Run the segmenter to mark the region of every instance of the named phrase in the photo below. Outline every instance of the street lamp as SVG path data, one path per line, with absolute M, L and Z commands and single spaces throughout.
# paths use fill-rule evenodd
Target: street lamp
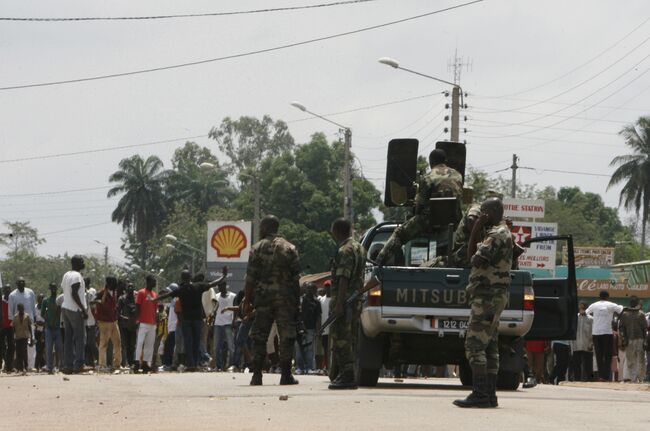
M 191 255 L 192 259 L 191 271 L 194 273 L 195 267 L 195 261 L 197 253 L 205 256 L 205 253 L 201 250 L 179 239 L 175 236 L 171 234 L 166 234 L 165 239 L 172 241 L 179 245 L 183 246 L 192 251 Z M 178 249 L 175 245 L 167 243 L 165 247 L 171 250 Z
M 352 203 L 353 193 L 351 167 L 350 159 L 351 147 L 351 142 L 352 132 L 350 128 L 309 110 L 301 103 L 297 101 L 292 101 L 290 105 L 300 110 L 337 126 L 344 132 L 345 142 L 344 165 L 344 195 L 343 216 L 353 224 L 353 218 Z
M 459 114 L 460 106 L 464 106 L 463 90 L 459 84 L 448 81 L 410 69 L 402 67 L 397 60 L 389 57 L 381 57 L 378 61 L 379 63 L 423 77 L 454 86 L 453 87 L 452 94 L 452 105 L 451 128 L 451 140 L 455 142 L 459 142 Z
M 96 239 L 92 240 L 96 243 L 104 246 L 104 272 L 106 276 L 108 273 L 108 246 L 107 244 Z

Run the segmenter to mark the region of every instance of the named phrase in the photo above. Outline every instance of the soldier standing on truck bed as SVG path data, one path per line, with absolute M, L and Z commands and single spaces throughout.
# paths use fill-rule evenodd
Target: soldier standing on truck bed
M 250 315 L 254 306 L 255 318 L 250 334 L 253 341 L 253 361 L 252 366 L 253 374 L 250 385 L 262 385 L 262 368 L 267 354 L 266 347 L 272 324 L 276 322 L 280 340 L 280 347 L 281 385 L 299 384 L 292 375 L 291 370 L 297 331 L 296 325 L 299 307 L 300 289 L 299 285 L 300 269 L 298 252 L 294 245 L 278 235 L 279 221 L 275 216 L 267 215 L 260 222 L 260 235 L 262 239 L 252 246 L 247 269 L 245 290 L 244 307 L 246 315 Z
M 352 225 L 347 219 L 339 218 L 332 223 L 331 230 L 331 235 L 339 247 L 333 263 L 332 272 L 331 303 L 334 307 L 329 310 L 340 317 L 332 323 L 331 331 L 334 358 L 339 370 L 339 374 L 329 386 L 329 389 L 358 389 L 354 372 L 354 361 L 353 346 L 355 342 L 355 336 L 353 332 L 359 319 L 360 309 L 360 301 L 350 305 L 346 310 L 345 304 L 348 297 L 356 291 L 360 291 L 363 286 L 366 253 L 362 245 L 352 238 Z
M 455 197 L 460 202 L 462 196 L 463 178 L 459 172 L 445 164 L 446 160 L 446 153 L 440 149 L 434 149 L 429 156 L 430 171 L 420 179 L 417 193 L 415 197 L 415 215 L 403 224 L 396 228 L 387 242 L 377 257 L 376 263 L 381 266 L 399 249 L 410 240 L 426 234 L 434 233 L 431 224 L 431 211 L 429 199 L 435 197 Z
M 513 255 L 513 242 L 511 234 L 503 219 L 503 203 L 497 198 L 488 198 L 481 206 L 481 215 L 475 223 L 469 241 L 468 256 L 471 256 L 472 267 L 467 288 L 468 300 L 471 310 L 465 342 L 466 355 L 472 369 L 473 379 L 473 390 L 467 398 L 453 401 L 455 405 L 461 407 L 475 407 L 486 408 L 498 406 L 496 394 L 496 381 L 499 368 L 498 339 L 498 325 L 501 314 L 507 302 L 507 292 L 510 281 L 510 273 Z M 488 227 L 484 240 L 477 245 L 476 238 L 483 232 L 484 227 Z

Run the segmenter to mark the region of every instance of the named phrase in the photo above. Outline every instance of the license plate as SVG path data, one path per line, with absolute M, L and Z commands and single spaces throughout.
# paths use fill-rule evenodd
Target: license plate
M 468 327 L 468 320 L 452 319 L 431 319 L 431 326 L 433 329 L 466 330 Z

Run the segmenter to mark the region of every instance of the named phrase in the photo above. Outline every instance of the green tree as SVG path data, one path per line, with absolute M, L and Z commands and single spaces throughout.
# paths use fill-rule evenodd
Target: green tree
M 650 215 L 650 117 L 640 117 L 635 124 L 627 125 L 619 132 L 624 139 L 627 146 L 632 150 L 631 154 L 617 156 L 611 161 L 610 166 L 617 166 L 608 184 L 608 188 L 624 182 L 625 183 L 620 193 L 619 206 L 623 205 L 626 209 L 635 211 L 638 217 L 641 212 L 641 233 L 640 260 L 644 260 L 647 221 Z
M 199 210 L 203 219 L 211 207 L 217 205 L 225 206 L 234 194 L 227 177 L 227 172 L 221 167 L 217 158 L 208 148 L 200 146 L 192 142 L 187 142 L 183 147 L 176 149 L 172 158 L 172 164 L 173 170 L 168 174 L 166 191 L 168 203 L 167 207 L 171 207 L 178 203 L 192 206 Z
M 139 264 L 146 268 L 148 253 L 147 242 L 153 238 L 165 216 L 165 195 L 164 187 L 168 173 L 164 170 L 162 161 L 156 156 L 151 156 L 144 160 L 138 154 L 120 161 L 118 170 L 109 177 L 109 182 L 118 184 L 108 191 L 107 197 L 122 195 L 111 217 L 114 222 L 121 223 L 124 230 L 128 233 L 132 232 L 139 249 Z

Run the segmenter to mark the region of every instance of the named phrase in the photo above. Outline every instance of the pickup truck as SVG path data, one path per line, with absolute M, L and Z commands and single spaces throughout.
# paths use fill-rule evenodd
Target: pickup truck
M 470 311 L 467 302 L 465 288 L 468 283 L 470 268 L 420 267 L 423 262 L 448 254 L 450 233 L 443 230 L 439 235 L 414 239 L 404 245 L 400 266 L 375 267 L 369 264 L 366 272 L 374 272 L 381 284 L 366 295 L 362 308 L 357 348 L 359 385 L 376 386 L 382 367 L 390 368 L 400 364 L 442 365 L 451 364 L 459 365 L 461 383 L 471 385 L 471 371 L 465 357 L 464 340 Z M 577 291 L 572 236 L 534 238 L 528 242 L 551 241 L 565 241 L 568 249 L 568 277 L 564 279 L 536 279 L 527 271 L 512 271 L 508 303 L 501 317 L 498 330 L 499 336 L 500 368 L 497 383 L 499 389 L 517 389 L 524 364 L 523 346 L 525 339 L 558 340 L 575 338 L 577 319 Z M 399 223 L 384 222 L 368 230 L 361 239 L 366 250 L 376 250 L 385 243 Z M 392 170 L 402 175 L 406 172 L 402 168 Z M 393 196 L 407 196 L 408 192 L 393 194 Z M 391 178 L 394 187 L 396 178 Z

